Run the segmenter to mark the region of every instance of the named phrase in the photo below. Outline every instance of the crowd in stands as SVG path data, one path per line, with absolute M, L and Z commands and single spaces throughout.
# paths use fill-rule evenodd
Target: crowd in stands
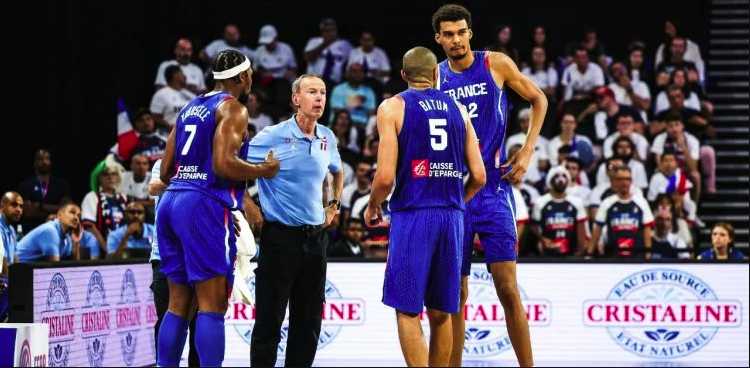
M 483 49 L 506 53 L 544 92 L 550 102 L 541 136 L 524 180 L 515 185 L 520 256 L 584 256 L 618 258 L 701 258 L 745 257 L 732 248 L 733 230 L 726 223 L 715 226 L 712 244 L 698 244 L 699 229 L 706 226 L 697 212 L 702 199 L 716 192 L 716 156 L 708 140 L 717 136 L 711 124 L 713 108 L 703 89 L 706 79 L 700 46 L 683 36 L 671 21 L 665 21 L 665 43 L 650 46 L 636 40 L 626 45 L 606 45 L 591 28 L 559 51 L 548 45 L 545 27 L 536 26 L 529 44 L 514 41 L 510 25 L 497 26 L 496 41 Z M 406 88 L 399 75 L 398 60 L 376 45 L 376 35 L 367 31 L 361 33 L 357 46 L 338 36 L 337 23 L 331 18 L 319 22 L 320 35 L 309 39 L 298 60 L 296 47 L 283 42 L 272 24 L 262 26 L 255 50 L 242 43 L 237 25 L 226 25 L 223 36 L 197 52 L 188 38 L 176 40 L 173 59 L 162 62 L 155 72 L 153 96 L 150 105 L 128 112 L 138 143 L 126 148 L 116 145 L 91 172 L 90 190 L 80 202 L 72 196 L 66 180 L 52 175 L 53 157 L 43 148 L 33 156 L 34 175 L 3 195 L 1 224 L 4 258 L 1 276 L 12 262 L 51 261 L 70 259 L 118 259 L 129 256 L 128 249 L 149 248 L 153 240 L 154 200 L 149 194 L 150 170 L 164 152 L 167 136 L 183 106 L 196 96 L 213 88 L 209 62 L 220 50 L 235 49 L 247 55 L 253 64 L 253 90 L 247 100 L 250 136 L 295 114 L 295 106 L 290 103 L 291 83 L 300 72 L 298 61 L 308 71 L 322 75 L 329 90 L 323 122 L 334 130 L 346 173 L 341 210 L 330 228 L 329 257 L 386 258 L 389 233 L 387 201 L 384 205 L 385 221 L 371 228 L 361 220 L 369 198 L 379 145 L 375 113 L 380 102 Z M 508 89 L 510 103 L 506 147 L 510 156 L 520 148 L 529 126 L 529 105 Z M 247 194 L 258 203 L 256 183 L 251 183 Z M 628 57 L 614 60 L 608 51 L 618 49 Z M 481 242 L 476 238 L 474 253 L 481 256 Z

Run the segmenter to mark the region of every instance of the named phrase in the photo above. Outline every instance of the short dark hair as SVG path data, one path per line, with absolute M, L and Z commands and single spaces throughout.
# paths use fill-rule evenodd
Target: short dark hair
M 626 136 L 618 136 L 612 144 L 612 150 L 616 155 L 618 145 L 622 142 L 626 142 L 629 146 L 631 150 L 631 154 L 635 155 L 636 151 L 636 147 L 633 141 L 633 140 Z
M 676 158 L 677 156 L 677 152 L 671 147 L 667 147 L 669 148 L 665 148 L 661 156 L 661 160 L 662 160 L 667 156 L 672 156 Z
M 246 60 L 246 56 L 240 52 L 232 49 L 228 49 L 220 52 L 215 56 L 211 67 L 213 72 L 220 72 L 228 70 L 237 66 L 241 64 Z M 233 78 L 229 78 L 239 81 L 239 74 Z
M 619 160 L 619 161 L 623 161 L 623 159 L 619 157 L 615 156 L 613 156 L 605 160 L 605 170 L 606 172 L 611 165 L 612 165 L 612 161 Z
M 579 169 L 583 169 L 583 164 L 581 160 L 577 157 L 568 155 L 564 160 L 566 162 L 575 163 L 578 165 Z
M 563 154 L 569 154 L 573 152 L 573 148 L 572 145 L 566 144 L 565 144 L 560 147 L 559 147 L 557 151 L 558 155 Z
M 575 48 L 573 55 L 575 56 L 575 55 L 578 51 L 582 51 L 585 52 L 586 56 L 590 57 L 590 55 L 589 50 L 582 46 L 579 46 Z
M 179 72 L 181 72 L 181 68 L 179 66 L 175 65 L 171 65 L 165 69 L 164 74 L 166 82 L 169 83 L 171 82 L 173 77 Z
M 447 4 L 440 7 L 432 16 L 432 26 L 435 33 L 440 33 L 440 26 L 441 22 L 456 22 L 461 20 L 465 20 L 469 29 L 473 28 L 472 27 L 471 13 L 463 6 L 455 4 Z
M 666 123 L 672 122 L 674 121 L 678 121 L 682 123 L 684 123 L 681 115 L 675 112 L 674 113 L 670 113 L 665 116 L 664 121 Z
M 133 120 L 136 121 L 137 121 L 142 117 L 145 115 L 149 115 L 153 114 L 148 109 L 144 108 L 140 108 L 136 110 L 133 116 Z
M 359 224 L 363 226 L 364 229 L 364 221 L 361 219 L 354 217 L 350 217 L 346 220 L 345 229 L 348 229 L 351 224 Z

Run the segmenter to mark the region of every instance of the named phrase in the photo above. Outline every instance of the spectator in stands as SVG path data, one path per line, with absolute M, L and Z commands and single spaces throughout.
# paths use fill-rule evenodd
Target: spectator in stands
M 572 153 L 577 156 L 583 165 L 584 169 L 589 167 L 595 163 L 593 144 L 589 138 L 583 135 L 576 134 L 577 126 L 576 118 L 573 114 L 565 113 L 560 121 L 560 134 L 549 141 L 548 152 L 548 158 L 551 166 L 557 166 L 562 162 L 559 158 L 558 150 L 564 145 L 568 145 L 572 148 Z
M 557 101 L 557 89 L 559 78 L 558 73 L 553 63 L 548 62 L 545 49 L 541 46 L 536 46 L 532 48 L 530 65 L 523 68 L 522 72 L 530 78 L 544 93 L 550 103 Z M 550 113 L 545 116 L 554 119 L 554 114 Z M 545 125 L 547 125 L 547 119 L 545 119 Z
M 17 249 L 18 235 L 16 231 L 16 226 L 19 222 L 24 212 L 24 201 L 21 195 L 15 192 L 6 192 L 0 200 L 0 241 L 3 241 L 0 245 L 3 249 L 4 258 L 0 258 L 0 275 L 5 275 L 7 278 L 7 267 L 17 261 Z M 2 313 L 0 313 L 0 321 L 2 321 Z
M 615 155 L 604 162 L 608 179 L 604 182 L 599 183 L 593 188 L 587 201 L 589 211 L 590 219 L 594 220 L 597 211 L 603 201 L 616 193 L 615 183 L 612 180 L 615 173 L 615 168 L 623 166 L 627 167 L 624 161 Z M 630 193 L 634 196 L 643 196 L 641 191 L 632 181 L 632 174 L 631 172 L 630 186 Z
M 690 223 L 687 220 L 683 212 L 675 206 L 675 202 L 670 194 L 658 194 L 654 203 L 655 211 L 663 210 L 667 210 L 671 212 L 674 223 L 672 229 L 681 240 L 686 244 L 688 248 L 693 248 L 694 238 Z
M 108 159 L 99 163 L 91 173 L 90 182 L 91 191 L 84 198 L 81 207 L 82 224 L 84 228 L 94 234 L 99 244 L 106 244 L 106 240 L 110 232 L 117 229 L 123 217 L 127 202 L 127 197 L 117 190 L 122 180 L 123 166 L 113 161 Z M 105 247 L 101 252 L 102 256 L 108 255 Z
M 709 115 L 713 113 L 713 105 L 706 98 L 701 96 L 702 88 L 696 83 L 689 83 L 687 80 L 687 74 L 685 70 L 681 69 L 675 69 L 670 76 L 669 85 L 674 85 L 682 89 L 684 100 L 683 104 L 685 108 L 691 109 L 697 111 L 704 111 Z M 663 90 L 657 95 L 654 113 L 656 115 L 671 108 L 670 101 L 668 97 L 667 90 Z
M 628 50 L 627 71 L 632 82 L 640 81 L 647 84 L 651 82 L 651 78 L 644 63 L 644 55 L 645 51 L 644 46 L 639 42 L 631 43 L 631 44 Z
M 620 158 L 626 166 L 627 166 L 631 169 L 632 177 L 632 181 L 635 186 L 643 190 L 648 189 L 648 176 L 643 163 L 636 159 L 636 147 L 632 140 L 626 136 L 620 136 L 613 141 L 611 149 L 614 153 L 614 156 Z M 597 183 L 609 182 L 609 178 L 606 172 L 607 171 L 605 165 L 601 165 L 597 173 Z
M 272 118 L 266 114 L 262 113 L 261 110 L 262 102 L 259 95 L 257 91 L 251 91 L 248 95 L 247 101 L 245 105 L 248 111 L 249 120 L 249 124 L 252 124 L 254 126 L 256 133 L 261 131 L 266 127 L 274 125 L 274 122 Z
M 343 234 L 343 238 L 329 246 L 327 250 L 327 257 L 334 257 L 359 258 L 364 258 L 365 248 L 361 245 L 364 238 L 364 224 L 360 219 L 351 218 L 345 221 L 345 226 Z
M 266 24 L 261 28 L 258 43 L 259 45 L 255 52 L 256 57 L 258 62 L 258 66 L 253 66 L 254 71 L 261 76 L 273 79 L 284 79 L 288 81 L 293 81 L 297 75 L 297 64 L 294 52 L 290 45 L 278 40 L 278 34 L 276 28 L 270 24 Z
M 691 182 L 678 166 L 677 156 L 674 150 L 670 149 L 666 149 L 661 155 L 658 164 L 658 169 L 651 178 L 647 198 L 650 201 L 655 201 L 658 194 L 669 193 L 676 191 L 683 195 L 687 194 L 693 186 Z
M 648 120 L 647 112 L 649 111 L 651 103 L 651 94 L 648 86 L 644 81 L 631 79 L 628 73 L 626 66 L 620 61 L 615 61 L 609 67 L 609 72 L 612 82 L 608 86 L 615 93 L 615 100 L 618 104 L 633 107 L 639 111 L 644 122 Z
M 256 56 L 254 51 L 245 45 L 240 43 L 240 31 L 236 25 L 231 23 L 224 26 L 223 39 L 216 39 L 206 46 L 199 54 L 199 59 L 206 65 L 210 66 L 215 56 L 220 52 L 229 49 L 235 50 L 243 54 L 248 57 L 254 66 L 256 63 Z
M 603 70 L 607 70 L 607 60 L 606 51 L 603 44 L 598 39 L 596 31 L 588 26 L 584 28 L 583 37 L 580 41 L 569 42 L 565 49 L 565 54 L 567 57 L 567 64 L 571 64 L 575 60 L 575 56 L 578 50 L 582 49 L 586 50 L 591 60 L 593 60 Z
M 700 48 L 698 44 L 689 39 L 682 37 L 674 20 L 665 20 L 665 27 L 666 41 L 658 46 L 656 53 L 656 59 L 654 65 L 658 66 L 666 60 L 673 60 L 673 54 L 681 54 L 682 60 L 690 62 L 694 64 L 702 84 L 705 79 L 705 69 L 704 62 L 701 56 Z M 683 40 L 675 45 L 673 41 L 678 38 Z
M 336 21 L 330 18 L 327 18 L 320 22 L 321 37 L 313 37 L 307 43 L 304 49 L 304 58 L 307 63 L 307 73 L 315 73 L 321 75 L 329 89 L 342 80 L 344 65 L 352 49 L 352 45 L 346 40 L 338 38 L 338 31 Z
M 685 106 L 685 95 L 682 88 L 675 85 L 670 85 L 667 89 L 667 98 L 669 102 L 669 109 L 661 112 L 654 117 L 654 123 L 649 126 L 650 133 L 653 137 L 664 131 L 666 127 L 666 117 L 671 114 L 678 114 L 686 126 L 688 132 L 697 138 L 703 139 L 703 137 L 714 138 L 716 133 L 705 117 L 701 115 L 700 111 Z
M 154 84 L 155 90 L 159 90 L 167 85 L 165 74 L 166 68 L 173 65 L 179 66 L 186 78 L 186 88 L 196 95 L 206 92 L 205 80 L 201 68 L 197 65 L 191 62 L 193 47 L 191 41 L 186 38 L 180 38 L 176 43 L 174 51 L 175 58 L 172 60 L 166 60 L 159 65 Z
M 692 258 L 691 253 L 685 241 L 678 236 L 676 232 L 676 222 L 672 212 L 668 209 L 659 209 L 655 211 L 655 223 L 654 230 L 652 234 L 653 258 L 671 258 L 688 259 Z
M 572 55 L 574 63 L 570 63 L 563 72 L 561 83 L 565 88 L 564 97 L 564 101 L 593 101 L 594 97 L 594 88 L 605 85 L 605 79 L 604 74 L 600 66 L 590 62 L 589 52 L 584 47 L 578 47 Z
M 371 182 L 370 177 L 373 173 L 372 164 L 368 161 L 360 161 L 356 166 L 356 179 L 354 183 L 350 184 L 343 188 L 341 200 L 341 218 L 343 223 L 346 223 L 350 216 L 353 204 L 357 202 L 358 199 L 370 193 L 371 189 Z
M 151 112 L 157 127 L 167 134 L 171 131 L 175 124 L 178 115 L 181 109 L 197 96 L 186 89 L 186 79 L 179 66 L 173 65 L 166 68 L 165 73 L 165 78 L 168 84 L 166 88 L 159 89 L 152 97 L 149 109 Z
M 367 141 L 366 141 L 364 150 L 363 151 L 363 159 L 372 161 L 376 163 L 378 154 L 379 146 L 379 139 L 378 135 L 373 137 L 368 137 Z
M 614 174 L 612 180 L 616 193 L 603 201 L 597 211 L 595 219 L 595 224 L 591 240 L 588 246 L 587 254 L 591 255 L 597 247 L 600 255 L 615 256 L 622 258 L 640 258 L 643 252 L 647 260 L 651 258 L 652 243 L 651 230 L 654 221 L 654 217 L 648 204 L 642 196 L 635 196 L 631 194 L 632 176 L 630 168 L 626 166 L 620 166 L 613 169 Z M 599 248 L 599 241 L 605 226 L 607 230 L 607 244 Z
M 346 76 L 347 81 L 336 86 L 332 92 L 330 102 L 332 113 L 329 120 L 333 123 L 334 114 L 340 111 L 347 111 L 351 114 L 351 119 L 360 136 L 365 136 L 365 128 L 369 118 L 374 114 L 377 107 L 376 95 L 372 89 L 362 83 L 364 78 L 363 66 L 361 64 L 354 63 L 349 64 Z
M 703 260 L 742 260 L 747 258 L 743 253 L 735 249 L 734 248 L 735 232 L 734 228 L 731 224 L 724 222 L 720 222 L 715 224 L 711 232 L 712 248 L 701 253 L 698 259 Z
M 549 143 L 546 138 L 539 136 L 536 143 L 535 150 L 524 177 L 524 181 L 534 184 L 538 182 L 544 178 L 544 174 L 549 168 L 549 164 L 547 148 Z M 530 108 L 523 108 L 518 114 L 517 118 L 519 129 L 519 133 L 513 135 L 508 137 L 505 144 L 509 151 L 510 147 L 518 144 L 523 145 L 525 141 L 529 129 L 530 115 Z M 513 157 L 509 155 L 505 157 Z
M 572 179 L 565 167 L 559 166 L 549 170 L 547 177 L 547 186 L 551 191 L 539 199 L 534 208 L 532 218 L 534 225 L 532 229 L 539 240 L 538 244 L 539 254 L 544 255 L 562 256 L 574 254 L 582 255 L 585 250 L 587 241 L 585 226 L 587 215 L 582 200 L 575 196 L 566 194 Z
M 148 159 L 143 155 L 137 154 L 132 157 L 131 162 L 131 171 L 127 171 L 122 174 L 122 180 L 117 191 L 125 195 L 129 203 L 135 202 L 140 204 L 148 213 L 149 211 L 153 217 L 154 201 L 149 194 L 149 184 L 151 181 L 150 167 Z
M 363 242 L 364 247 L 371 251 L 384 250 L 388 247 L 390 231 L 390 211 L 388 205 L 391 195 L 390 193 L 381 206 L 383 211 L 383 220 L 372 226 L 366 225 L 366 233 Z M 364 213 L 368 205 L 370 198 L 370 192 L 353 203 L 350 215 L 350 219 L 357 219 L 364 223 Z M 368 176 L 371 186 L 376 170 L 371 170 Z
M 656 66 L 656 84 L 657 88 L 662 88 L 668 85 L 669 77 L 675 69 L 681 69 L 687 72 L 689 82 L 690 81 L 699 82 L 703 80 L 701 76 L 703 74 L 697 69 L 697 65 L 692 61 L 686 60 L 685 57 L 687 45 L 687 41 L 684 37 L 676 36 L 671 40 L 670 47 L 671 56 L 662 60 Z
M 346 140 L 347 144 L 346 147 L 355 154 L 354 160 L 350 163 L 355 166 L 361 151 L 360 135 L 358 130 L 353 125 L 350 112 L 347 110 L 339 110 L 334 113 L 334 119 L 332 125 L 332 129 L 337 138 Z
M 126 210 L 120 227 L 110 233 L 107 239 L 108 259 L 122 259 L 125 254 L 125 250 L 129 248 L 138 248 L 151 249 L 151 245 L 154 240 L 156 234 L 154 225 L 145 223 L 145 208 L 139 203 L 128 203 Z
M 557 55 L 551 49 L 548 42 L 547 37 L 546 31 L 545 27 L 541 25 L 536 25 L 534 29 L 531 41 L 531 47 L 527 49 L 525 54 L 528 56 L 532 56 L 532 60 L 522 60 L 522 65 L 525 61 L 525 66 L 533 65 L 533 49 L 539 46 L 543 50 L 547 60 L 549 61 L 547 66 L 555 68 Z
M 502 24 L 495 27 L 495 39 L 493 43 L 485 47 L 486 51 L 500 52 L 508 56 L 517 64 L 520 62 L 519 53 L 517 48 L 513 46 L 511 41 L 512 37 L 512 31 L 510 26 L 506 24 Z
M 608 158 L 614 156 L 614 142 L 621 137 L 628 137 L 635 145 L 634 155 L 633 158 L 643 163 L 647 161 L 649 149 L 649 142 L 644 136 L 636 132 L 635 131 L 635 123 L 632 115 L 628 114 L 621 114 L 617 116 L 616 131 L 605 140 L 603 146 L 604 158 Z
M 81 238 L 83 230 L 80 219 L 81 210 L 76 204 L 68 203 L 60 208 L 56 219 L 42 224 L 26 235 L 18 244 L 18 256 L 19 262 L 37 262 L 42 261 L 55 262 L 68 259 L 76 260 L 80 259 Z
M 167 137 L 157 132 L 153 116 L 149 110 L 145 109 L 138 109 L 134 115 L 134 128 L 138 135 L 138 142 L 136 146 L 129 157 L 140 154 L 146 157 L 149 162 L 149 167 L 152 167 L 155 162 L 161 158 L 166 148 Z
M 696 200 L 700 198 L 702 191 L 701 174 L 698 170 L 698 159 L 701 164 L 700 170 L 706 178 L 706 191 L 713 194 L 716 190 L 715 183 L 715 153 L 712 147 L 708 146 L 701 146 L 697 138 L 686 131 L 681 116 L 677 114 L 670 114 L 663 118 L 666 123 L 666 132 L 660 134 L 655 137 L 651 150 L 655 155 L 655 162 L 661 162 L 661 156 L 664 152 L 666 148 L 671 148 L 676 154 L 680 169 L 690 177 L 695 187 L 695 193 L 694 197 Z
M 614 91 L 606 86 L 602 86 L 595 89 L 596 102 L 591 104 L 580 114 L 576 118 L 579 124 L 586 128 L 584 133 L 595 142 L 602 142 L 609 135 L 615 132 L 620 115 L 626 114 L 632 116 L 635 124 L 633 130 L 641 134 L 644 132 L 644 122 L 639 111 L 630 106 L 621 105 L 617 103 L 615 98 Z
M 382 87 L 387 81 L 391 72 L 391 68 L 390 61 L 386 52 L 379 47 L 375 46 L 375 40 L 371 31 L 363 31 L 359 37 L 360 46 L 352 50 L 348 56 L 348 64 L 361 64 L 365 77 L 365 83 L 371 86 L 367 81 L 372 80 L 379 82 Z
M 22 229 L 27 233 L 32 230 L 37 226 L 44 223 L 49 215 L 55 215 L 60 208 L 60 206 L 70 201 L 71 195 L 70 186 L 66 180 L 52 175 L 52 160 L 50 152 L 45 149 L 40 149 L 35 152 L 34 159 L 34 167 L 35 175 L 28 178 L 19 184 L 19 193 L 25 201 L 25 206 L 24 215 L 21 221 Z
M 536 202 L 540 196 L 539 190 L 538 190 L 533 186 L 523 181 L 519 181 L 512 184 L 514 189 L 518 190 L 522 198 L 524 203 L 528 209 L 533 209 Z M 522 144 L 515 144 L 510 147 L 508 153 L 508 157 L 512 157 L 522 148 Z
M 582 165 L 580 160 L 576 157 L 572 156 L 567 156 L 562 164 L 568 172 L 570 176 L 570 181 L 566 193 L 572 196 L 579 198 L 584 205 L 587 205 L 587 201 L 591 192 L 591 190 L 588 185 L 581 184 L 581 177 L 587 174 L 581 170 Z M 586 180 L 587 184 L 588 180 Z

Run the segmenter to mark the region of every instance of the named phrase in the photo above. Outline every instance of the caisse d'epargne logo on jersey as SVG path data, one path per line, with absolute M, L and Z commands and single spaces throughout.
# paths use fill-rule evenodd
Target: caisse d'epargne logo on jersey
M 322 326 L 316 349 L 320 350 L 335 340 L 343 327 L 361 325 L 365 322 L 366 308 L 364 300 L 357 298 L 344 298 L 334 284 L 326 279 L 325 290 L 325 303 L 323 307 Z M 249 346 L 256 317 L 256 311 L 255 306 L 251 306 L 240 303 L 230 303 L 226 316 L 226 325 L 233 325 L 239 335 Z M 289 324 L 287 308 L 287 314 L 281 328 L 281 339 L 278 350 L 279 355 L 285 353 L 288 335 Z M 255 297 L 255 275 L 246 282 L 254 299 Z
M 650 269 L 633 274 L 619 282 L 604 300 L 589 300 L 584 303 L 584 325 L 605 328 L 613 340 L 625 350 L 639 356 L 651 358 L 676 358 L 689 355 L 707 346 L 721 328 L 742 326 L 742 304 L 737 300 L 720 299 L 709 285 L 699 278 L 689 273 L 674 269 Z

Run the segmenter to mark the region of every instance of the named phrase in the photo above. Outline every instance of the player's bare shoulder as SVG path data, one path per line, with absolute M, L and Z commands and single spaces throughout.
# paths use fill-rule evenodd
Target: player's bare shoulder
M 227 98 L 218 105 L 216 110 L 216 114 L 217 122 L 230 117 L 239 120 L 249 121 L 249 117 L 248 112 L 246 107 L 240 103 L 237 99 L 233 98 Z
M 514 61 L 508 56 L 500 52 L 488 52 L 489 65 L 492 75 L 499 87 L 502 87 L 505 82 L 510 80 L 514 80 L 517 75 L 521 73 Z
M 396 95 L 384 100 L 380 105 L 377 112 L 378 120 L 382 117 L 390 120 L 391 119 L 398 118 L 399 116 L 403 117 L 405 108 L 405 104 L 403 99 L 400 96 Z

